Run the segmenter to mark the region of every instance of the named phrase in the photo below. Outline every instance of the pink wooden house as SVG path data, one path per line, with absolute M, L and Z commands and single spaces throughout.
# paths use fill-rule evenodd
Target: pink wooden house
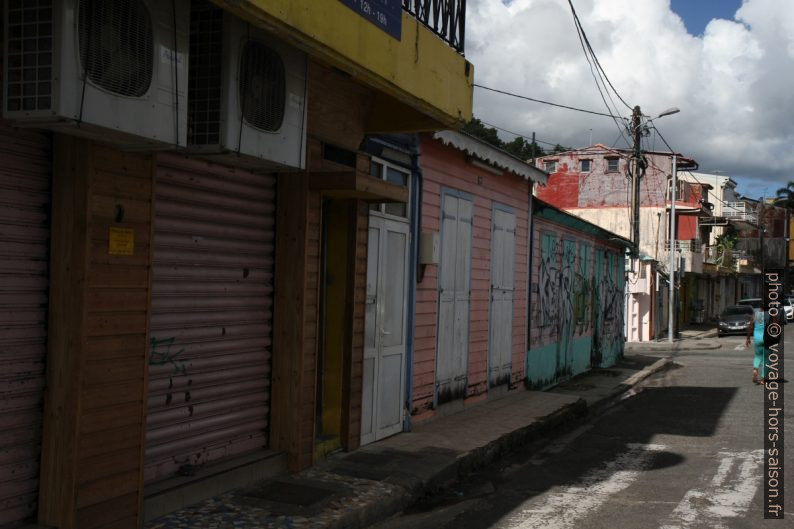
M 415 341 L 410 367 L 409 404 L 413 422 L 507 393 L 524 382 L 527 349 L 528 222 L 532 182 L 546 182 L 547 174 L 529 164 L 480 140 L 459 132 L 445 131 L 421 137 L 419 166 L 421 170 L 420 234 L 416 294 Z

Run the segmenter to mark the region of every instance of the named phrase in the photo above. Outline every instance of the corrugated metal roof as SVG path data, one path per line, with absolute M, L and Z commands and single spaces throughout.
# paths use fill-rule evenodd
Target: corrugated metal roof
M 456 148 L 484 162 L 537 183 L 547 184 L 548 173 L 509 153 L 473 136 L 460 132 L 448 130 L 435 133 L 433 137 L 441 141 L 445 144 Z

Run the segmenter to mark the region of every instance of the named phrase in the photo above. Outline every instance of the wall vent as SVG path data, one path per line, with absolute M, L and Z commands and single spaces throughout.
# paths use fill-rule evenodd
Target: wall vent
M 53 11 L 52 0 L 31 1 L 27 0 L 8 0 L 6 16 L 7 45 L 6 54 L 7 67 L 6 92 L 6 111 L 47 111 L 52 109 L 53 43 Z
M 242 116 L 253 127 L 266 132 L 275 132 L 281 128 L 284 116 L 286 97 L 286 81 L 284 64 L 279 54 L 262 43 L 254 40 L 249 40 L 242 49 L 239 80 L 239 94 Z
M 193 2 L 191 8 L 190 34 L 199 38 L 190 38 L 188 118 L 188 143 L 192 145 L 214 145 L 220 143 L 223 43 L 223 10 L 207 2 Z
M 80 0 L 78 12 L 78 30 L 80 61 L 85 76 L 98 87 L 117 95 L 129 97 L 141 97 L 150 89 L 153 75 L 153 44 L 154 40 L 151 17 L 141 0 Z

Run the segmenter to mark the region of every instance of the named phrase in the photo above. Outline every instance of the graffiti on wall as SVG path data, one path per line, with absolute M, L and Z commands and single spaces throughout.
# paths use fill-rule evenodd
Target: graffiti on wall
M 615 346 L 623 340 L 624 308 L 624 300 L 622 276 L 618 266 L 618 254 L 601 250 L 596 261 L 596 272 L 595 276 L 596 284 L 594 291 L 595 320 L 596 324 L 593 333 L 593 346 L 591 352 L 591 366 L 597 366 L 602 363 L 605 351 L 614 350 Z
M 572 240 L 560 239 L 551 234 L 543 234 L 540 264 L 538 280 L 540 323 L 544 333 L 553 337 L 557 345 L 557 377 L 571 374 L 574 338 L 587 332 L 593 324 L 589 314 L 592 296 L 592 284 L 587 273 L 588 263 L 586 247 Z
M 574 359 L 574 339 L 592 331 L 593 338 L 590 353 L 590 366 L 600 366 L 606 352 L 610 358 L 616 354 L 618 341 L 622 342 L 624 301 L 620 255 L 615 252 L 609 252 L 602 249 L 597 252 L 593 273 L 590 273 L 590 247 L 585 244 L 560 238 L 554 234 L 542 234 L 541 251 L 538 275 L 538 316 L 543 335 L 556 341 L 557 352 L 557 378 L 570 375 Z
M 173 366 L 175 375 L 187 375 L 187 363 L 179 357 L 186 351 L 182 348 L 177 351 L 172 351 L 175 341 L 175 337 L 163 339 L 158 339 L 151 336 L 150 341 L 149 365 L 153 365 L 157 366 L 164 365 L 169 365 Z

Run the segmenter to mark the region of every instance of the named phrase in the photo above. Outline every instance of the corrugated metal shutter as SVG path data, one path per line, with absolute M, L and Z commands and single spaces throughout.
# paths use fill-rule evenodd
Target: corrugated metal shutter
M 0 527 L 11 526 L 34 515 L 36 511 L 38 490 L 43 386 L 44 388 L 48 306 L 51 175 L 51 142 L 48 134 L 26 129 L 14 129 L 0 120 Z
M 269 409 L 274 261 L 275 178 L 165 153 L 158 157 L 151 320 L 146 458 L 146 482 L 192 472 L 207 462 L 266 447 Z

